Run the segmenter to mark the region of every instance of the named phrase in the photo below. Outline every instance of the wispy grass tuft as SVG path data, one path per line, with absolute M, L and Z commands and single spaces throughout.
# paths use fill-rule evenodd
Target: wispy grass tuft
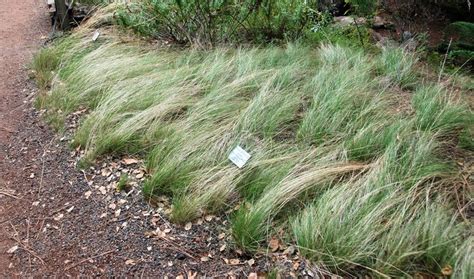
M 42 48 L 34 57 L 32 67 L 34 71 L 36 80 L 38 85 L 40 89 L 45 89 L 49 87 L 51 83 L 54 76 L 54 71 L 56 71 L 60 63 L 60 57 L 58 57 L 57 53 L 54 49 L 50 48 Z
M 382 48 L 382 53 L 380 56 L 379 61 L 380 65 L 379 69 L 390 83 L 390 84 L 405 88 L 413 86 L 416 82 L 417 79 L 416 74 L 414 67 L 418 59 L 415 53 L 406 50 L 401 48 L 390 47 Z
M 455 132 L 461 129 L 466 128 L 472 125 L 474 118 L 465 105 L 461 104 L 454 99 L 456 98 L 440 86 L 422 86 L 416 90 L 413 99 L 413 104 L 416 114 L 416 124 L 419 129 L 445 134 Z

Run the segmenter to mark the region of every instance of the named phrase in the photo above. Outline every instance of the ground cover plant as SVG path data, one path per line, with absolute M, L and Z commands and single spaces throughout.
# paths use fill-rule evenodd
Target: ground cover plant
M 75 134 L 72 144 L 85 150 L 84 161 L 91 162 L 105 154 L 141 156 L 145 158 L 149 176 L 143 187 L 144 196 L 149 200 L 158 195 L 170 195 L 173 201 L 172 222 L 185 223 L 205 213 L 221 214 L 239 204 L 240 208 L 230 216 L 232 234 L 236 245 L 248 254 L 266 249 L 266 242 L 279 228 L 287 232 L 286 242 L 295 244 L 305 257 L 339 275 L 412 276 L 416 274 L 443 275 L 468 279 L 472 273 L 472 223 L 460 215 L 455 202 L 455 195 L 470 197 L 469 189 L 453 187 L 460 176 L 451 160 L 444 156 L 445 145 L 472 128 L 473 114 L 460 98 L 455 98 L 446 86 L 416 77 L 417 55 L 398 48 L 385 48 L 374 53 L 335 44 L 310 47 L 295 43 L 282 46 L 198 49 L 155 48 L 110 26 L 104 27 L 105 18 L 112 18 L 113 6 L 101 12 L 71 35 L 37 56 L 34 66 L 40 82 L 51 81 L 51 88 L 39 97 L 38 104 L 55 123 L 62 123 L 68 114 L 86 108 L 88 113 Z M 242 169 L 237 168 L 226 157 L 238 144 L 253 156 Z M 42 64 L 43 56 L 54 52 L 59 62 Z M 412 100 L 407 103 L 399 102 L 396 95 L 403 89 Z M 98 26 L 102 32 L 97 42 L 90 39 Z M 461 152 L 470 152 L 458 147 Z
M 362 15 L 371 15 L 375 10 L 378 1 L 372 0 L 331 1 L 325 0 L 226 0 L 213 1 L 191 0 L 142 0 L 133 2 L 118 9 L 116 16 L 119 25 L 130 28 L 139 34 L 144 36 L 169 40 L 184 44 L 190 44 L 204 48 L 221 43 L 271 43 L 296 40 L 305 37 L 308 31 L 317 26 L 326 26 L 329 22 L 330 14 L 339 10 L 346 5 L 352 12 Z

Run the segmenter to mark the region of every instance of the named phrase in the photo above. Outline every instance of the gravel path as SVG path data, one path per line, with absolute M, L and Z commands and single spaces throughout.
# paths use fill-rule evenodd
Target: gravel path
M 31 186 L 26 183 L 13 185 L 13 181 L 20 179 L 23 173 L 14 169 L 6 160 L 7 154 L 14 139 L 14 134 L 20 130 L 25 122 L 25 104 L 28 81 L 24 65 L 30 61 L 33 52 L 40 44 L 42 36 L 47 35 L 48 29 L 48 18 L 41 0 L 30 0 L 20 1 L 0 0 L 0 193 L 4 193 L 0 198 L 0 273 L 7 271 L 10 261 L 5 252 L 13 245 L 13 241 L 9 237 L 7 221 L 15 211 L 19 211 L 23 202 L 17 199 L 17 195 Z

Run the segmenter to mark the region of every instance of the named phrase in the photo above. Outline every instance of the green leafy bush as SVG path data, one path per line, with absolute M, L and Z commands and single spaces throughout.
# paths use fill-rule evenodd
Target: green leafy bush
M 317 8 L 319 2 L 315 0 L 280 0 L 276 1 L 268 0 L 216 0 L 212 1 L 196 0 L 143 0 L 123 7 L 117 12 L 119 24 L 130 28 L 143 35 L 164 38 L 168 38 L 181 43 L 190 43 L 201 46 L 211 45 L 217 42 L 243 42 L 247 41 L 266 42 L 285 39 L 295 39 L 301 36 L 318 18 Z

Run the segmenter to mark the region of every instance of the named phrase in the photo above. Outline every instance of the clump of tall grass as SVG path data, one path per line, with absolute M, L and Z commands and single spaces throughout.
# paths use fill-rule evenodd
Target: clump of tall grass
M 413 98 L 413 104 L 416 115 L 416 124 L 419 129 L 445 134 L 455 132 L 463 128 L 467 128 L 474 123 L 473 118 L 464 104 L 459 103 L 452 95 L 440 86 L 422 86 L 415 91 Z
M 49 48 L 43 48 L 34 56 L 32 66 L 35 76 L 38 87 L 42 89 L 45 89 L 50 86 L 52 80 L 60 62 L 60 58 L 54 50 Z
M 414 67 L 418 59 L 417 58 L 416 53 L 410 52 L 402 48 L 398 47 L 385 47 L 382 51 L 379 61 L 380 65 L 380 70 L 386 77 L 388 82 L 394 85 L 400 86 L 402 88 L 413 86 L 417 79 L 416 74 Z
M 241 208 L 231 219 L 232 234 L 237 245 L 246 251 L 258 251 L 272 232 L 271 227 L 276 224 L 293 231 L 293 237 L 304 255 L 333 269 L 356 274 L 363 267 L 375 275 L 412 275 L 417 272 L 439 274 L 441 269 L 450 265 L 457 274 L 468 274 L 469 258 L 466 234 L 470 225 L 453 218 L 454 207 L 450 204 L 448 187 L 455 176 L 450 164 L 439 155 L 443 143 L 438 140 L 454 130 L 462 134 L 468 128 L 472 113 L 445 96 L 443 91 L 431 86 L 420 86 L 413 94 L 413 115 L 403 115 L 388 107 L 394 85 L 411 89 L 415 56 L 400 50 L 384 50 L 374 57 L 361 51 L 337 45 L 324 45 L 316 49 L 295 44 L 279 47 L 200 50 L 153 49 L 132 38 L 120 37 L 109 28 L 102 29 L 100 39 L 92 43 L 91 37 L 100 20 L 91 19 L 70 38 L 74 42 L 61 56 L 61 63 L 49 94 L 44 100 L 45 108 L 62 116 L 84 106 L 88 113 L 75 135 L 74 144 L 83 147 L 88 161 L 108 153 L 122 155 L 133 153 L 145 158 L 150 177 L 142 188 L 147 200 L 162 193 L 173 198 L 172 221 L 183 223 L 208 212 L 219 213 L 243 201 Z M 237 168 L 227 158 L 232 149 L 239 145 L 253 155 L 243 168 Z M 396 51 L 394 59 L 387 51 Z M 409 64 L 392 65 L 407 60 Z
M 410 275 L 416 272 L 431 272 L 440 273 L 443 267 L 456 264 L 453 259 L 457 247 L 463 243 L 464 226 L 456 221 L 445 205 L 443 192 L 435 190 L 450 173 L 450 169 L 439 163 L 433 157 L 436 151 L 436 144 L 428 134 L 410 133 L 412 138 L 390 144 L 383 155 L 373 164 L 371 170 L 357 179 L 338 187 L 334 187 L 324 193 L 294 221 L 292 227 L 297 242 L 303 254 L 330 267 L 335 272 L 342 270 L 349 272 L 363 268 L 384 276 Z

